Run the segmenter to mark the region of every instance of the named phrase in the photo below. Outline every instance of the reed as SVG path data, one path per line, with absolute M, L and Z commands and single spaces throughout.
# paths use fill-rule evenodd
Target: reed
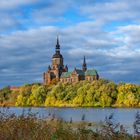
M 139 129 L 140 116 L 138 112 L 136 115 L 136 120 L 134 123 L 134 134 L 128 134 L 124 127 L 118 123 L 114 123 L 113 120 L 113 114 L 105 118 L 105 120 L 103 124 L 99 130 L 92 129 L 88 128 L 84 120 L 81 124 L 77 125 L 77 127 L 72 127 L 74 126 L 74 122 L 66 122 L 59 119 L 53 118 L 39 118 L 36 114 L 32 114 L 29 110 L 29 113 L 25 115 L 24 111 L 21 116 L 17 116 L 14 114 L 9 114 L 8 112 L 2 113 L 4 112 L 0 112 L 0 140 L 139 140 L 140 138 L 139 132 L 138 127 Z

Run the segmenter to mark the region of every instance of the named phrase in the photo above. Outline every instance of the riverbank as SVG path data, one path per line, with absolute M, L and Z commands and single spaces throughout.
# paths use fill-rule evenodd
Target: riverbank
M 83 120 L 88 123 L 92 123 L 99 124 L 104 121 L 107 116 L 110 116 L 110 114 L 114 114 L 114 118 L 115 122 L 122 124 L 127 130 L 127 132 L 133 134 L 133 124 L 135 120 L 136 119 L 134 119 L 137 112 L 140 112 L 140 109 L 136 108 L 97 108 L 81 108 L 83 107 L 70 108 L 62 107 L 64 108 L 56 107 L 58 108 L 54 107 L 0 107 L 0 112 L 4 114 L 5 113 L 12 114 L 16 114 L 14 115 L 19 116 L 23 114 L 25 115 L 29 113 L 36 114 L 36 117 L 41 118 L 55 118 L 63 120 L 66 122 L 70 122 L 72 121 L 74 123 L 80 122 Z

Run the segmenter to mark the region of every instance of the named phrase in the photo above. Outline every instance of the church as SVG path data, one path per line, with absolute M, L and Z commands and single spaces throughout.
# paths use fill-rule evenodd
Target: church
M 45 85 L 50 83 L 54 80 L 59 81 L 64 83 L 73 82 L 77 82 L 83 80 L 91 81 L 96 80 L 100 79 L 99 78 L 99 76 L 96 70 L 94 69 L 88 70 L 87 67 L 86 60 L 85 56 L 83 61 L 82 68 L 83 69 L 80 69 L 74 68 L 74 70 L 70 72 L 68 70 L 68 66 L 63 64 L 65 63 L 62 61 L 64 60 L 62 54 L 60 52 L 60 46 L 58 37 L 57 36 L 57 41 L 55 49 L 55 53 L 52 57 L 52 64 L 48 66 L 48 69 L 45 73 L 44 71 L 43 77 L 44 83 Z

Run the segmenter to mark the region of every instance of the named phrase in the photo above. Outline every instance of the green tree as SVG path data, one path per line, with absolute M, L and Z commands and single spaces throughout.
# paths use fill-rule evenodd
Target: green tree
M 89 83 L 85 83 L 85 85 L 84 85 L 77 90 L 77 96 L 74 98 L 73 103 L 79 106 L 85 106 L 86 104 L 86 100 L 85 99 L 87 95 L 87 92 L 90 87 L 90 84 Z
M 36 106 L 40 106 L 44 105 L 44 104 L 46 97 L 47 92 L 46 87 L 42 85 L 42 86 L 37 85 L 33 85 L 32 88 L 32 93 L 29 98 L 28 101 L 28 105 Z
M 10 87 L 8 86 L 6 87 L 4 87 L 4 88 L 0 90 L 0 102 L 1 104 L 5 101 L 9 99 L 11 92 Z
M 28 99 L 30 96 L 32 92 L 31 93 L 32 86 L 30 85 L 25 85 L 21 87 L 20 86 L 19 95 L 18 97 L 17 95 L 17 99 L 15 104 L 17 105 L 15 106 L 28 106 L 29 104 L 28 103 Z
M 120 84 L 118 87 L 118 94 L 116 102 L 116 106 L 122 106 L 131 107 L 138 106 L 140 100 L 139 87 L 138 85 L 132 84 Z

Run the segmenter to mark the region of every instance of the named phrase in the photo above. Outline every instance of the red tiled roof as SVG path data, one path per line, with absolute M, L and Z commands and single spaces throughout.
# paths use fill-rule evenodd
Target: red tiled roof
M 14 91 L 15 90 L 19 90 L 19 87 L 18 87 L 12 86 L 14 87 L 10 87 L 10 90 Z

